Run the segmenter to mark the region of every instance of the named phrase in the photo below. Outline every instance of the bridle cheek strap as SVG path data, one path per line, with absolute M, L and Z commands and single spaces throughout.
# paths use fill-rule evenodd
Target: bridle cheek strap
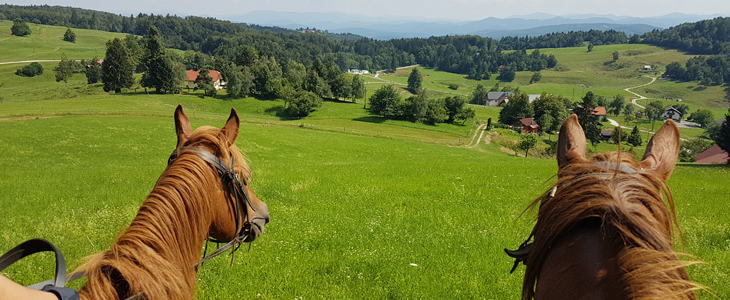
M 237 245 L 239 246 L 251 233 L 251 224 L 248 217 L 248 208 L 256 212 L 250 198 L 244 187 L 239 175 L 234 171 L 235 159 L 231 156 L 231 162 L 227 165 L 221 159 L 207 151 L 198 148 L 190 147 L 179 148 L 179 150 L 190 150 L 195 151 L 198 156 L 215 168 L 221 180 L 222 187 L 234 210 L 235 226 L 237 230 L 236 236 L 231 240 L 226 242 L 208 237 L 208 241 L 225 244 L 209 255 L 204 257 L 192 266 L 195 267 Z M 171 165 L 178 156 L 178 149 L 175 149 L 168 160 L 168 165 Z M 231 265 L 233 261 L 233 256 L 238 247 L 232 250 L 232 256 Z M 242 224 L 244 217 L 246 222 Z

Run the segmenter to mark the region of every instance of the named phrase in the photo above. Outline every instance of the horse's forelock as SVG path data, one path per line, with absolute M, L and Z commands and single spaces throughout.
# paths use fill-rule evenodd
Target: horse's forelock
M 659 296 L 663 299 L 694 299 L 693 291 L 700 286 L 691 282 L 683 268 L 687 263 L 678 260 L 672 246 L 673 228 L 679 229 L 673 200 L 670 190 L 660 175 L 653 171 L 638 168 L 638 164 L 629 153 L 612 152 L 614 153 L 597 154 L 589 162 L 573 164 L 560 168 L 554 194 L 548 191 L 532 203 L 531 207 L 538 207 L 538 220 L 534 230 L 535 238 L 528 261 L 523 286 L 523 299 L 532 299 L 537 277 L 552 245 L 564 233 L 580 222 L 591 218 L 600 219 L 602 226 L 610 226 L 619 233 L 624 244 L 619 258 L 620 268 L 628 272 L 622 279 L 626 286 L 657 286 L 656 277 L 646 274 L 639 276 L 636 272 L 653 272 L 672 280 L 675 294 L 666 293 L 667 289 L 657 288 L 655 296 Z M 599 161 L 610 161 L 638 169 L 633 173 L 625 173 L 618 170 L 610 170 L 594 163 Z M 638 263 L 636 251 L 644 252 L 659 253 L 649 257 L 657 258 L 653 261 L 642 264 Z M 642 296 L 651 295 L 651 288 L 640 288 Z M 659 264 L 657 256 L 664 259 Z

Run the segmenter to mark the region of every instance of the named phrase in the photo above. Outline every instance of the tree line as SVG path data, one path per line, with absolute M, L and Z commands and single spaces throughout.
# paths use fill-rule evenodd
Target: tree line
M 730 18 L 726 17 L 720 17 L 710 20 L 704 20 L 692 23 L 686 23 L 663 30 L 655 30 L 646 33 L 641 36 L 643 43 L 685 51 L 694 54 L 730 54 Z
M 625 33 L 614 30 L 601 31 L 599 30 L 591 30 L 587 31 L 576 31 L 553 33 L 532 37 L 528 36 L 522 37 L 504 37 L 500 39 L 499 43 L 503 50 L 519 50 L 545 48 L 581 47 L 586 40 L 594 45 L 624 44 L 629 42 L 629 38 Z

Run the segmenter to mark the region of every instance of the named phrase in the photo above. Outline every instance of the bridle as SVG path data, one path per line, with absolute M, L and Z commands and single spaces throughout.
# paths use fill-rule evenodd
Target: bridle
M 509 273 L 513 273 L 521 262 L 525 265 L 531 249 L 532 245 L 531 241 L 535 234 L 534 227 L 527 239 L 524 239 L 522 244 L 515 250 L 504 249 L 507 255 L 515 259 L 515 263 Z M 600 161 L 592 163 L 592 165 L 596 165 L 608 170 L 616 170 L 628 174 L 636 173 L 636 170 L 626 165 L 611 161 Z M 587 177 L 602 177 L 607 179 L 617 174 L 618 173 L 600 172 L 591 173 L 580 175 L 573 179 L 574 180 Z M 546 194 L 540 203 L 540 206 L 554 197 L 559 187 L 556 185 L 551 188 L 550 193 Z
M 207 151 L 193 147 L 182 147 L 173 151 L 168 160 L 168 167 L 171 166 L 178 157 L 178 153 L 187 150 L 193 151 L 198 156 L 215 168 L 221 180 L 222 186 L 226 196 L 234 210 L 235 226 L 237 230 L 236 234 L 232 240 L 228 241 L 221 241 L 211 237 L 207 237 L 205 250 L 202 259 L 192 266 L 195 267 L 235 246 L 231 254 L 231 265 L 232 265 L 235 252 L 251 233 L 251 226 L 247 208 L 256 211 L 247 192 L 244 187 L 239 175 L 234 171 L 235 161 L 233 155 L 229 164 L 224 163 L 221 159 Z M 208 241 L 218 243 L 226 243 L 206 257 Z M 244 217 L 246 221 L 242 224 Z
M 251 233 L 252 227 L 248 213 L 248 208 L 256 211 L 239 175 L 234 170 L 235 160 L 232 156 L 229 164 L 225 164 L 221 159 L 207 151 L 193 147 L 183 147 L 174 150 L 168 159 L 168 167 L 170 167 L 178 157 L 179 152 L 186 151 L 191 151 L 215 168 L 220 178 L 224 192 L 234 210 L 236 234 L 231 241 L 221 241 L 211 237 L 207 238 L 203 258 L 191 266 L 196 268 L 203 263 L 221 254 L 227 250 L 233 248 L 231 255 L 231 267 L 234 259 L 235 252 Z M 56 259 L 56 277 L 27 287 L 33 289 L 41 289 L 48 285 L 63 288 L 65 283 L 85 277 L 85 270 L 81 270 L 67 276 L 65 270 L 65 261 L 61 252 L 47 240 L 33 239 L 20 244 L 0 257 L 0 271 L 21 259 L 35 253 L 49 251 L 54 252 Z M 218 243 L 226 243 L 206 257 L 208 241 Z M 124 300 L 136 300 L 144 297 L 144 292 L 127 298 Z

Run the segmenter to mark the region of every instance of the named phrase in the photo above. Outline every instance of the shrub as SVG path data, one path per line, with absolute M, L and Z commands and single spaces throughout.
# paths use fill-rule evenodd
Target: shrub
M 33 77 L 38 75 L 42 75 L 44 70 L 41 64 L 37 62 L 34 62 L 30 64 L 25 66 L 21 69 L 18 69 L 15 74 L 20 76 L 27 77 Z
M 14 24 L 11 28 L 12 35 L 19 36 L 23 36 L 31 34 L 31 30 L 24 20 L 18 18 L 13 21 Z
M 308 116 L 316 107 L 321 107 L 323 102 L 322 98 L 316 95 L 315 93 L 307 91 L 299 91 L 293 98 L 290 102 L 288 108 L 287 108 L 292 115 L 303 117 Z
M 449 89 L 456 90 L 460 87 L 459 86 L 458 84 L 449 84 L 448 87 Z
M 76 39 L 76 34 L 69 28 L 68 28 L 64 35 L 64 36 L 63 40 L 66 41 L 70 42 L 75 43 Z

